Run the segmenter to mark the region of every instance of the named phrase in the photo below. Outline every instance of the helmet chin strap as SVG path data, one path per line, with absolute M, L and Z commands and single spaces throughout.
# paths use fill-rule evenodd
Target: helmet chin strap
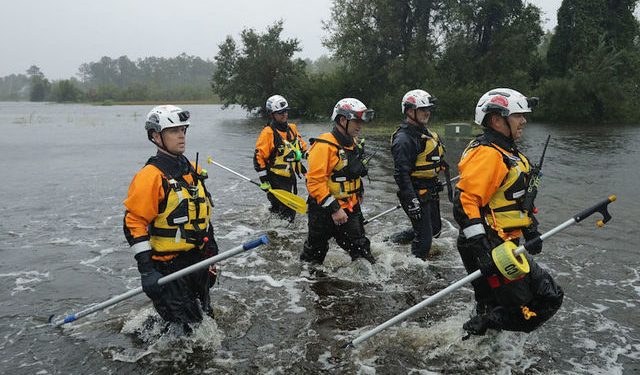
M 337 125 L 342 128 L 343 128 L 347 136 L 349 136 L 348 130 L 349 122 L 350 120 L 343 116 L 345 119 L 347 121 L 345 127 L 341 126 L 340 121 L 338 121 Z
M 154 145 L 167 153 L 172 156 L 176 157 L 176 158 L 180 156 L 179 154 L 176 154 L 169 151 L 164 145 L 165 144 L 162 132 L 157 132 L 159 135 L 161 139 L 162 144 L 161 145 L 157 143 L 151 138 L 150 140 Z
M 514 137 L 513 139 L 513 134 L 511 130 L 511 128 L 508 121 L 507 117 L 502 116 L 505 122 L 504 122 L 509 132 L 509 138 L 515 141 Z
M 417 119 L 417 116 L 410 116 L 407 111 L 406 115 L 408 119 L 409 118 L 410 119 L 417 124 L 422 126 L 426 126 L 426 123 L 423 123 Z M 417 108 L 413 108 L 414 110 L 414 115 L 417 114 Z

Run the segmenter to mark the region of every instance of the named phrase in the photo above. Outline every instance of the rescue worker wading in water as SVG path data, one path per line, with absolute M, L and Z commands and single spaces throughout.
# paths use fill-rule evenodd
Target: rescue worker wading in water
M 158 279 L 219 253 L 210 219 L 212 208 L 211 196 L 205 187 L 206 171 L 198 169 L 184 156 L 187 129 L 189 125 L 189 112 L 171 105 L 154 107 L 147 115 L 145 126 L 149 140 L 157 146 L 157 152 L 135 176 L 130 185 L 127 198 L 124 202 L 126 209 L 124 220 L 124 231 L 126 238 L 135 254 L 143 290 L 152 301 L 157 312 L 166 321 L 181 324 L 187 332 L 191 331 L 187 324 L 202 321 L 203 311 L 213 317 L 213 313 L 210 303 L 209 289 L 215 281 L 215 268 L 200 270 L 161 286 L 157 284 Z
M 266 110 L 270 118 L 269 123 L 265 125 L 257 140 L 254 157 L 254 168 L 258 173 L 261 183 L 260 187 L 267 192 L 270 188 L 285 190 L 297 194 L 297 183 L 296 178 L 301 178 L 306 172 L 301 160 L 307 157 L 307 146 L 297 130 L 296 124 L 288 123 L 288 116 L 289 106 L 285 98 L 279 95 L 273 95 L 266 102 Z M 270 211 L 292 222 L 295 216 L 295 211 L 283 204 L 273 195 L 268 193 L 268 198 L 271 203 Z
M 391 150 L 394 161 L 394 177 L 399 189 L 397 194 L 403 209 L 411 221 L 412 229 L 408 232 L 403 232 L 393 237 L 405 237 L 413 240 L 411 244 L 411 251 L 413 255 L 423 260 L 429 255 L 433 238 L 440 236 L 441 224 L 439 201 L 439 192 L 443 190 L 438 177 L 439 172 L 447 166 L 443 160 L 445 149 L 437 134 L 426 127 L 431 113 L 435 108 L 435 98 L 423 90 L 417 89 L 406 93 L 401 101 L 402 112 L 405 117 L 404 121 L 391 138 Z
M 324 262 L 328 249 L 329 238 L 335 237 L 337 244 L 349 253 L 352 260 L 364 258 L 373 264 L 375 260 L 370 250 L 370 241 L 365 235 L 362 215 L 360 207 L 362 200 L 363 186 L 361 178 L 368 175 L 363 147 L 359 142 L 357 137 L 365 123 L 373 119 L 374 112 L 366 107 L 361 101 L 351 98 L 346 98 L 339 101 L 334 108 L 331 118 L 335 123 L 332 131 L 310 140 L 311 145 L 308 162 L 309 170 L 306 178 L 309 195 L 308 200 L 308 226 L 309 232 L 300 257 L 302 261 L 320 265 Z
M 461 229 L 457 242 L 458 249 L 467 272 L 472 273 L 479 268 L 484 276 L 472 282 L 475 294 L 477 314 L 462 326 L 470 334 L 483 335 L 488 328 L 528 332 L 532 331 L 553 316 L 560 307 L 563 299 L 563 292 L 546 270 L 542 269 L 529 254 L 538 254 L 542 249 L 542 241 L 536 242 L 525 255 L 531 270 L 516 280 L 510 281 L 499 272 L 491 256 L 491 249 L 508 240 L 518 244 L 520 235 L 526 240 L 535 239 L 539 234 L 536 220 L 531 212 L 524 211 L 522 206 L 529 177 L 530 163 L 526 156 L 519 151 L 515 142 L 521 138 L 526 121 L 524 114 L 530 112 L 537 103 L 537 98 L 528 98 L 513 89 L 500 88 L 489 91 L 481 97 L 476 107 L 475 123 L 483 126 L 484 132 L 469 144 L 463 153 L 459 165 L 460 176 L 454 202 L 454 217 Z

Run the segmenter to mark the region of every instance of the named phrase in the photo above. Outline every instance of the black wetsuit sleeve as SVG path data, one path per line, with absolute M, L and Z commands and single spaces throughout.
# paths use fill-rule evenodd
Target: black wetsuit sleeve
M 417 154 L 417 148 L 415 143 L 405 132 L 398 132 L 392 143 L 391 149 L 394 162 L 394 178 L 402 195 L 410 200 L 417 197 L 417 196 L 412 184 L 410 175 L 415 165 Z

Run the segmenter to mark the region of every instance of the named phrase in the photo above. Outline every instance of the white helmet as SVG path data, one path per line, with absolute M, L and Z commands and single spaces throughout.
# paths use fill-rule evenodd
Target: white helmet
M 482 96 L 478 102 L 475 111 L 475 123 L 481 126 L 486 114 L 492 112 L 499 112 L 501 116 L 506 117 L 512 114 L 521 113 L 529 113 L 538 104 L 538 98 L 534 97 L 528 98 L 519 92 L 512 89 L 504 88 L 498 88 L 489 91 Z
M 150 139 L 152 131 L 161 132 L 165 129 L 173 127 L 186 126 L 187 128 L 190 124 L 189 122 L 190 114 L 188 111 L 184 111 L 179 107 L 171 105 L 155 106 L 146 116 L 145 128 Z
M 431 96 L 428 92 L 420 89 L 416 89 L 409 91 L 403 96 L 401 105 L 402 113 L 405 113 L 406 109 L 415 108 L 415 109 L 422 108 L 435 108 L 436 102 L 436 98 Z
M 280 95 L 273 95 L 267 99 L 265 106 L 266 109 L 268 114 L 269 114 L 283 110 L 289 108 L 287 100 L 282 96 Z
M 331 118 L 332 121 L 336 121 L 338 115 L 342 115 L 348 120 L 361 120 L 364 122 L 369 122 L 373 120 L 375 112 L 372 110 L 367 108 L 366 105 L 359 100 L 354 98 L 344 98 L 339 100 L 334 107 L 333 112 Z

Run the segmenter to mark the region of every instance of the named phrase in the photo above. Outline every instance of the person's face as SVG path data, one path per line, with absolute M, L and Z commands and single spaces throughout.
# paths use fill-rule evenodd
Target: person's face
M 163 130 L 161 135 L 157 132 L 152 135 L 156 143 L 164 146 L 166 150 L 173 154 L 180 155 L 185 152 L 186 144 L 186 134 L 187 126 L 180 126 L 168 128 Z
M 510 115 L 506 118 L 507 126 L 509 127 L 513 140 L 517 140 L 521 138 L 523 133 L 524 127 L 527 122 L 524 114 L 520 113 Z
M 520 139 L 523 133 L 524 126 L 526 123 L 526 119 L 523 113 L 519 113 L 517 114 L 513 114 L 505 118 L 497 114 L 493 114 L 491 120 L 491 127 L 505 136 L 513 139 L 514 141 Z
M 352 137 L 358 137 L 360 134 L 364 126 L 364 121 L 360 120 L 349 120 L 348 125 L 347 134 Z M 345 118 L 345 122 L 346 124 L 346 120 Z
M 427 108 L 420 108 L 415 110 L 415 117 L 418 123 L 419 123 L 423 125 L 427 125 L 428 122 L 430 117 L 430 110 L 429 112 Z
M 273 113 L 273 117 L 275 121 L 279 123 L 283 123 L 287 121 L 288 119 L 288 110 L 282 110 L 284 111 L 275 112 Z

